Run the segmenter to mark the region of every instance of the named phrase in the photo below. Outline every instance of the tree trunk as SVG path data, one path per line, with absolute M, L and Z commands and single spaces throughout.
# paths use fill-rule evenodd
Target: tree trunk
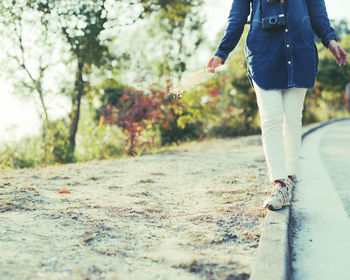
M 72 96 L 72 107 L 70 115 L 69 141 L 70 145 L 70 158 L 72 162 L 74 158 L 75 143 L 75 139 L 78 128 L 79 119 L 80 115 L 80 111 L 81 99 L 83 95 L 84 87 L 84 83 L 82 75 L 83 73 L 83 68 L 84 64 L 78 58 L 78 65 L 76 73 L 75 80 L 74 92 Z
M 43 136 L 43 140 L 45 144 L 44 147 L 44 159 L 46 164 L 48 164 L 49 160 L 49 152 L 50 146 L 49 141 L 50 141 L 49 137 L 50 123 L 48 115 L 46 106 L 44 101 L 44 97 L 42 92 L 41 89 L 41 85 L 40 87 L 40 91 L 38 88 L 38 92 L 42 108 L 43 108 L 44 113 L 44 117 Z

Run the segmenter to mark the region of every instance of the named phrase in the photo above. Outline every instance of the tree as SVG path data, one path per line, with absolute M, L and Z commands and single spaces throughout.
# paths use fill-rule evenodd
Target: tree
M 348 62 L 346 66 L 339 67 L 336 63 L 335 59 L 329 50 L 324 47 L 320 42 L 317 45 L 319 56 L 319 71 L 314 89 L 309 91 L 305 99 L 305 107 L 303 119 L 307 122 L 311 122 L 330 119 L 333 118 L 337 118 L 339 113 L 344 112 L 346 107 L 345 88 L 346 84 L 349 82 L 350 76 L 350 67 Z M 343 38 L 340 43 L 343 48 L 350 54 L 350 34 L 349 34 Z
M 42 131 L 43 141 L 46 145 L 49 140 L 50 119 L 49 112 L 46 100 L 52 92 L 45 84 L 48 74 L 48 69 L 52 66 L 53 52 L 48 51 L 54 49 L 54 41 L 50 35 L 50 27 L 45 17 L 42 13 L 38 13 L 28 14 L 28 10 L 25 2 L 3 1 L 0 4 L 0 26 L 3 39 L 1 41 L 2 45 L 1 49 L 5 51 L 7 60 L 2 62 L 8 66 L 5 72 L 10 80 L 15 79 L 15 93 L 19 94 L 24 97 L 30 97 L 33 95 L 37 95 L 41 108 L 39 115 L 43 121 L 43 127 Z M 44 158 L 45 162 L 49 162 L 49 147 L 44 144 Z M 35 32 L 28 27 L 33 26 L 36 22 L 40 23 Z M 27 34 L 30 30 L 31 36 Z
M 349 63 L 345 66 L 339 67 L 336 63 L 335 59 L 332 55 L 329 50 L 325 48 L 321 45 L 319 45 L 319 71 L 317 80 L 320 82 L 320 90 L 332 91 L 333 92 L 343 93 L 345 86 L 349 81 L 350 69 Z M 342 39 L 340 43 L 345 50 L 350 54 L 350 34 Z
M 168 51 L 165 56 L 168 59 L 166 61 L 169 71 L 175 71 L 180 79 L 182 74 L 187 68 L 187 59 L 192 56 L 195 50 L 203 40 L 202 27 L 204 20 L 200 13 L 200 8 L 203 3 L 202 0 L 193 1 L 185 0 L 179 0 L 177 1 L 166 1 L 169 3 L 161 5 L 162 11 L 158 16 L 158 20 L 161 28 L 164 32 L 164 40 L 171 38 L 171 43 L 177 42 L 177 46 L 172 48 L 176 49 L 176 54 L 171 57 L 167 57 Z M 169 60 L 174 62 L 173 66 L 170 65 Z M 170 46 L 169 50 L 171 50 Z
M 138 20 L 155 15 L 161 23 L 163 29 L 169 34 L 174 34 L 174 29 L 181 38 L 177 40 L 181 54 L 176 67 L 176 71 L 183 71 L 185 60 L 183 56 L 184 52 L 182 30 L 185 26 L 184 16 L 190 16 L 193 8 L 203 1 L 199 0 L 193 2 L 186 0 L 167 1 L 161 0 L 148 1 L 142 0 L 131 0 L 127 1 L 115 0 L 108 1 L 102 0 L 29 0 L 23 1 L 3 0 L 0 7 L 3 18 L 10 19 L 3 25 L 6 29 L 14 20 L 20 22 L 24 14 L 31 14 L 30 24 L 34 31 L 34 26 L 39 27 L 44 30 L 41 39 L 38 38 L 35 44 L 45 44 L 50 36 L 54 38 L 63 45 L 62 49 L 68 50 L 69 58 L 64 63 L 75 64 L 73 86 L 69 87 L 64 83 L 60 85 L 60 90 L 56 93 L 63 92 L 70 98 L 72 104 L 69 119 L 69 145 L 67 161 L 74 161 L 75 140 L 78 129 L 80 110 L 82 100 L 91 89 L 91 75 L 97 71 L 114 71 L 120 61 L 127 59 L 126 54 L 112 55 L 108 45 L 114 37 L 119 37 L 110 32 L 114 28 L 133 24 Z M 45 80 L 42 74 L 38 79 L 27 71 L 29 78 L 33 76 L 31 89 L 35 88 L 41 101 L 46 121 L 50 123 L 45 104 L 45 92 L 41 86 Z M 124 4 L 129 4 L 128 8 L 129 16 L 127 21 L 121 20 L 119 13 L 110 16 L 108 12 L 120 8 Z M 21 49 L 22 40 L 9 36 L 10 40 Z M 27 65 L 18 59 L 19 56 L 17 52 L 14 56 L 20 66 Z M 37 72 L 44 73 L 46 68 L 39 66 Z M 50 49 L 43 46 L 43 53 L 50 53 Z M 187 25 L 196 28 L 190 18 Z M 185 55 L 189 55 L 188 50 Z
M 41 12 L 44 15 L 47 22 L 53 22 L 57 24 L 68 45 L 73 60 L 75 60 L 76 66 L 74 84 L 74 89 L 71 93 L 71 100 L 72 104 L 70 116 L 69 133 L 69 140 L 70 146 L 68 152 L 70 156 L 70 161 L 74 160 L 75 139 L 78 128 L 80 114 L 81 100 L 87 91 L 88 83 L 83 77 L 90 74 L 93 66 L 102 67 L 107 64 L 111 59 L 106 44 L 107 40 L 100 39 L 101 34 L 105 29 L 104 25 L 107 21 L 107 12 L 104 0 L 100 1 L 83 0 L 79 1 L 68 0 L 64 1 L 50 0 L 28 0 L 27 4 L 32 10 Z
M 149 71 L 154 75 L 149 79 L 164 82 L 169 78 L 180 79 L 183 72 L 187 71 L 188 62 L 189 58 L 194 55 L 197 47 L 202 43 L 204 39 L 202 31 L 202 26 L 204 22 L 201 6 L 205 0 L 198 0 L 194 1 L 184 0 L 161 1 L 155 0 L 151 1 L 141 0 L 143 6 L 149 22 L 149 24 L 143 27 L 148 33 L 147 41 L 149 41 L 148 46 L 143 46 L 143 48 L 134 52 L 133 59 L 138 58 L 144 61 L 151 57 L 152 61 Z M 137 64 L 142 64 L 142 61 L 138 61 Z
M 350 34 L 349 22 L 345 19 L 337 20 L 331 19 L 330 21 L 331 25 L 334 29 L 339 38 L 341 39 Z

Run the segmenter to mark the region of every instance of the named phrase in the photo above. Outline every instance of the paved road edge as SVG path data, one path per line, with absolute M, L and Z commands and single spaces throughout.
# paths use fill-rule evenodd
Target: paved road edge
M 260 238 L 259 245 L 252 268 L 252 271 L 250 277 L 251 280 L 263 280 L 267 279 L 272 280 L 289 280 L 291 268 L 290 257 L 290 244 L 289 235 L 290 213 L 290 205 L 278 211 L 268 211 L 265 218 Z M 332 123 L 345 120 L 349 120 L 349 118 L 343 118 L 317 123 L 303 127 L 302 132 L 302 140 L 309 134 L 316 130 Z

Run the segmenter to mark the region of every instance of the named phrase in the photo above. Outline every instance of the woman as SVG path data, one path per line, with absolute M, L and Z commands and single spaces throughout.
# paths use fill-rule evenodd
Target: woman
M 229 24 L 217 50 L 208 63 L 209 72 L 214 73 L 216 67 L 225 63 L 229 54 L 236 46 L 241 36 L 249 14 L 251 13 L 250 28 L 246 41 L 245 52 L 249 79 L 255 90 L 261 122 L 262 140 L 268 171 L 269 182 L 272 183 L 272 193 L 264 202 L 264 206 L 270 210 L 279 209 L 290 204 L 293 186 L 296 180 L 299 153 L 301 145 L 302 112 L 305 95 L 308 88 L 313 88 L 318 70 L 318 55 L 314 39 L 315 34 L 320 38 L 323 44 L 334 55 L 339 66 L 347 64 L 348 55 L 338 43 L 337 36 L 330 25 L 325 5 L 324 0 L 234 0 L 228 18 Z

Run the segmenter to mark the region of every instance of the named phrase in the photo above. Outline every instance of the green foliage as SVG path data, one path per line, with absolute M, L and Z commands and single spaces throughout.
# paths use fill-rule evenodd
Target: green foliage
M 68 126 L 68 122 L 62 119 L 58 119 L 51 123 L 51 129 L 48 143 L 44 143 L 41 135 L 23 138 L 19 142 L 9 143 L 3 146 L 0 150 L 0 169 L 15 168 L 24 168 L 44 166 L 74 161 L 78 162 L 99 159 L 106 159 L 118 157 L 125 155 L 122 147 L 125 136 L 120 128 L 113 126 L 100 125 L 97 121 L 93 119 L 93 110 L 88 106 L 83 106 L 81 116 L 81 120 L 77 137 L 77 148 L 74 155 L 74 159 L 68 158 L 72 156 L 69 149 L 69 143 L 67 142 Z M 44 153 L 48 150 L 48 154 Z
M 3 146 L 1 151 L 0 152 L 0 169 L 17 168 L 22 168 L 33 167 L 34 165 L 33 155 L 28 155 L 28 147 L 31 147 L 30 142 L 31 142 L 33 138 L 28 138 L 27 141 L 22 140 L 22 143 L 11 144 L 7 144 Z
M 210 80 L 204 85 L 191 90 L 183 95 L 181 105 L 174 112 L 180 116 L 177 120 L 178 126 L 184 129 L 187 124 L 194 124 L 199 123 L 205 126 L 205 124 L 211 121 L 216 118 L 215 100 L 217 97 L 216 93 L 221 89 L 217 85 L 217 81 L 213 79 L 214 80 Z
M 202 27 L 204 23 L 204 18 L 200 8 L 205 0 L 188 1 L 190 0 L 174 0 L 170 1 L 158 0 L 151 1 L 145 0 L 140 0 L 146 11 L 153 9 L 155 13 L 152 23 L 147 29 L 154 45 L 160 47 L 157 51 L 161 53 L 157 60 L 156 69 L 158 76 L 176 76 L 180 78 L 182 73 L 186 71 L 188 59 L 192 56 L 197 47 L 205 40 L 202 31 Z
M 243 34 L 242 39 L 236 49 L 233 57 L 228 63 L 227 76 L 229 77 L 232 87 L 230 90 L 233 95 L 233 107 L 238 109 L 238 113 L 237 117 L 240 124 L 240 129 L 237 129 L 237 133 L 241 135 L 250 134 L 258 132 L 258 128 L 256 120 L 258 116 L 258 109 L 255 92 L 251 86 L 247 74 L 247 69 L 244 52 L 244 44 L 248 29 L 246 28 Z
M 308 90 L 305 101 L 305 106 L 303 115 L 304 123 L 309 123 L 317 121 L 325 121 L 331 119 L 348 116 L 345 101 L 345 86 L 350 80 L 350 66 L 348 62 L 346 66 L 339 67 L 336 63 L 335 59 L 329 50 L 325 48 L 320 42 L 317 46 L 319 53 L 319 71 L 314 90 Z M 350 33 L 340 41 L 341 46 L 350 54 Z
M 42 127 L 42 132 L 47 134 L 46 136 L 40 135 L 29 137 L 25 137 L 18 142 L 7 144 L 0 153 L 0 168 L 20 168 L 42 166 L 50 165 L 58 163 L 72 162 L 72 156 L 67 139 L 68 129 L 67 121 L 60 119 L 51 122 L 47 128 L 46 126 Z
M 125 154 L 123 148 L 122 148 L 124 140 L 126 137 L 118 126 L 111 126 L 103 125 L 101 120 L 94 118 L 94 108 L 90 105 L 86 105 L 82 107 L 81 118 L 77 135 L 77 147 L 75 152 L 75 156 L 78 162 L 98 159 L 99 160 L 119 157 Z
M 344 92 L 345 86 L 349 81 L 350 77 L 350 66 L 348 62 L 346 66 L 339 67 L 336 63 L 335 59 L 329 50 L 323 47 L 320 43 L 318 46 L 319 56 L 320 61 L 319 64 L 319 72 L 317 80 L 320 82 L 320 90 L 323 91 L 323 90 L 335 92 Z M 339 42 L 344 49 L 350 54 L 350 34 L 345 37 Z
M 170 144 L 175 143 L 179 144 L 180 142 L 192 140 L 199 139 L 203 136 L 203 127 L 202 123 L 198 122 L 192 123 L 187 123 L 183 128 L 177 125 L 177 120 L 180 116 L 173 112 L 174 120 L 170 120 L 168 128 L 160 125 L 159 130 L 161 141 L 161 146 Z
M 247 75 L 243 50 L 244 40 L 246 32 L 241 41 L 226 63 L 226 68 L 225 73 L 217 73 L 207 81 L 189 92 L 185 93 L 175 112 L 178 116 L 177 120 L 177 124 L 180 128 L 184 128 L 189 125 L 194 126 L 197 135 L 201 138 L 208 136 L 217 137 L 228 137 L 251 134 L 259 132 L 258 115 L 258 108 L 256 102 L 256 97 L 253 89 L 250 85 Z
M 348 21 L 344 19 L 338 20 L 331 19 L 330 22 L 331 25 L 340 39 L 341 39 L 350 34 L 349 22 Z
M 130 9 L 130 20 L 127 24 L 132 24 L 139 19 L 149 18 L 141 28 L 149 33 L 150 46 L 154 59 L 146 52 L 133 50 L 131 44 L 129 56 L 117 51 L 112 56 L 110 44 L 114 39 L 117 44 L 127 43 L 114 32 L 108 34 L 108 29 L 124 24 L 119 19 L 109 17 L 107 5 L 124 4 L 128 1 L 114 0 L 110 1 L 94 0 L 73 1 L 43 0 L 12 1 L 6 0 L 0 2 L 1 19 L 0 23 L 12 15 L 18 24 L 24 9 L 31 9 L 38 18 L 43 28 L 65 42 L 67 52 L 76 69 L 71 79 L 75 84 L 62 83 L 61 87 L 66 95 L 72 100 L 72 112 L 65 118 L 52 121 L 47 117 L 42 128 L 42 135 L 23 139 L 19 142 L 5 145 L 0 152 L 0 168 L 19 168 L 39 166 L 60 163 L 83 161 L 140 154 L 150 148 L 171 143 L 208 137 L 228 137 L 260 133 L 260 122 L 255 93 L 248 80 L 243 47 L 248 29 L 247 25 L 240 42 L 227 61 L 222 72 L 218 69 L 210 79 L 183 95 L 182 99 L 170 99 L 167 95 L 169 88 L 169 77 L 180 78 L 186 69 L 189 58 L 194 54 L 197 47 L 205 40 L 202 31 L 204 20 L 200 7 L 204 0 L 191 1 L 187 0 L 138 0 L 127 2 L 138 8 Z M 318 44 L 320 61 L 318 78 L 315 89 L 307 91 L 303 116 L 303 124 L 348 116 L 344 104 L 344 85 L 349 82 L 350 66 L 340 68 L 336 65 L 334 57 L 322 45 Z M 147 83 L 138 85 L 119 81 L 126 70 L 120 62 L 129 58 L 137 64 L 136 73 L 141 81 L 157 80 L 157 83 L 147 87 Z M 341 38 L 341 44 L 350 54 L 350 39 L 348 23 L 344 21 L 331 23 Z M 41 80 L 32 79 L 34 88 L 42 98 L 46 93 Z M 70 143 L 76 132 L 75 151 Z M 39 78 L 44 68 L 39 65 Z M 43 108 L 47 115 L 44 99 L 42 99 Z M 218 43 L 224 34 L 219 34 Z M 165 86 L 160 82 L 165 78 Z
M 199 7 L 205 2 L 202 0 L 194 0 L 196 1 L 185 0 L 140 0 L 144 8 L 146 13 L 148 13 L 151 11 L 158 11 L 157 17 L 162 25 L 167 26 L 165 30 L 169 33 L 172 33 L 174 29 L 179 27 L 182 28 L 186 20 L 186 17 L 190 15 L 193 23 L 199 24 L 194 19 L 197 12 L 194 8 Z M 197 28 L 193 25 L 192 27 Z M 195 14 L 191 13 L 195 12 Z
M 202 95 L 206 96 L 208 101 L 204 109 L 199 109 L 202 115 L 200 118 L 204 124 L 204 132 L 211 136 L 218 137 L 230 137 L 240 135 L 247 135 L 259 132 L 258 113 L 258 109 L 254 90 L 250 85 L 247 75 L 246 64 L 243 49 L 247 33 L 246 29 L 238 45 L 226 62 L 226 68 L 225 73 L 218 73 L 206 83 L 202 85 Z M 187 109 L 189 104 L 185 104 Z M 188 99 L 192 99 L 189 95 Z
M 89 65 L 95 64 L 98 67 L 107 62 L 106 56 L 108 49 L 100 37 L 101 32 L 105 29 L 104 25 L 107 21 L 107 12 L 103 1 L 79 0 L 81 1 L 69 0 L 62 1 L 56 0 L 31 0 L 27 2 L 28 6 L 47 15 L 46 20 L 49 21 L 56 21 L 67 40 L 71 48 L 71 51 L 82 61 Z
M 29 137 L 27 136 L 16 142 L 7 143 L 1 146 L 0 151 L 0 169 L 19 168 L 28 168 L 43 165 L 44 161 L 44 147 L 45 143 L 43 143 L 41 136 L 33 136 Z
M 50 123 L 49 135 L 50 143 L 46 144 L 50 147 L 50 163 L 66 163 L 75 161 L 74 154 L 71 148 L 70 144 L 68 140 L 69 132 L 69 125 L 67 119 L 58 119 Z

